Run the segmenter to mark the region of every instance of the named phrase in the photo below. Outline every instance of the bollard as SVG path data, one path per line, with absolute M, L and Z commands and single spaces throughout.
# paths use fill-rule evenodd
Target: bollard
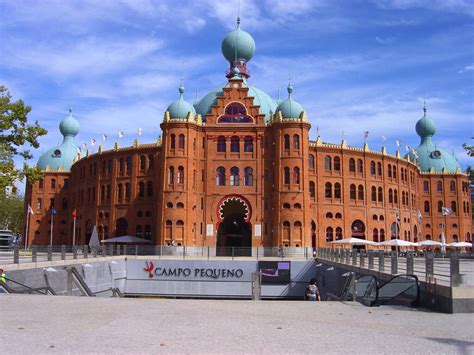
M 52 261 L 52 246 L 50 245 L 48 245 L 47 252 L 47 259 L 48 261 Z
M 352 249 L 352 264 L 354 267 L 357 263 L 357 249 Z
M 373 250 L 369 250 L 368 253 L 368 267 L 369 269 L 373 269 L 374 267 L 374 254 Z
M 427 282 L 433 278 L 434 274 L 434 254 L 431 252 L 427 252 L 425 256 L 425 274 L 426 280 Z
M 393 275 L 398 273 L 398 256 L 396 251 L 392 251 L 391 254 L 391 274 Z
M 161 246 L 155 246 L 155 255 L 161 255 L 160 250 L 161 252 Z
M 98 252 L 97 247 L 93 247 L 92 250 L 94 259 L 95 258 L 97 258 Z
M 345 249 L 346 258 L 345 263 L 345 264 L 349 265 L 350 264 L 350 260 L 351 254 L 350 256 L 350 251 L 349 249 Z
M 85 245 L 83 247 L 83 255 L 84 259 L 87 259 L 88 257 L 88 250 L 89 252 L 88 247 L 89 246 Z
M 409 252 L 407 252 L 406 259 L 407 270 L 406 271 L 407 274 L 412 275 L 414 272 L 414 257 L 413 253 Z
M 379 272 L 384 272 L 385 269 L 384 264 L 384 250 L 379 250 L 378 254 L 379 264 Z
M 135 245 L 135 258 L 137 258 L 138 254 L 138 245 Z
M 125 245 L 123 245 L 123 255 L 127 256 L 127 246 Z
M 461 282 L 460 277 L 460 273 L 459 256 L 458 252 L 454 251 L 453 251 L 450 256 L 450 281 L 451 287 L 457 287 L 459 286 Z
M 77 259 L 77 246 L 73 245 L 72 247 L 73 259 Z
M 208 245 L 207 250 L 207 260 L 209 260 L 210 252 L 210 248 Z
M 14 248 L 13 258 L 13 262 L 16 264 L 19 264 L 19 248 L 20 247 L 16 246 Z
M 65 245 L 61 245 L 61 260 L 65 260 L 66 258 L 66 247 Z
M 32 248 L 32 262 L 36 263 L 37 261 L 37 246 L 33 245 Z
M 358 265 L 362 268 L 365 268 L 365 252 L 362 250 L 360 250 L 360 265 Z

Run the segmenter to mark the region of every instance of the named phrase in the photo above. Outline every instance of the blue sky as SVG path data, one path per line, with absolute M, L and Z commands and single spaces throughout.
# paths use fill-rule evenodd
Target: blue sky
M 241 0 L 241 26 L 255 38 L 257 50 L 248 66 L 252 74 L 250 82 L 275 98 L 281 92 L 285 97 L 290 65 L 294 98 L 303 105 L 312 124 L 311 139 L 316 139 L 316 125 L 324 142 L 339 143 L 344 129 L 348 145 L 362 146 L 364 131 L 369 130 L 368 144 L 371 149 L 380 150 L 382 134 L 388 137 L 386 145 L 389 152 L 396 152 L 395 139 L 416 148 L 420 140 L 413 127 L 422 114 L 423 101 L 426 100 L 429 115 L 439 127 L 434 140 L 449 152 L 454 151 L 463 168 L 472 163 L 460 145 L 472 141 L 474 105 L 474 0 L 297 0 Z M 71 106 L 82 128 L 76 139 L 76 144 L 88 143 L 93 137 L 100 143 L 102 132 L 110 136 L 103 148 L 110 149 L 118 138 L 118 131 L 125 131 L 125 137 L 120 139 L 120 146 L 131 145 L 139 127 L 145 131 L 139 142 L 147 143 L 156 141 L 165 109 L 178 95 L 178 87 L 182 79 L 186 88 L 185 97 L 191 101 L 198 91 L 199 97 L 226 82 L 225 73 L 228 65 L 220 51 L 221 39 L 234 27 L 238 9 L 238 1 L 72 0 L 14 1 L 0 0 L 0 82 L 8 87 L 15 98 L 20 98 L 33 107 L 30 117 L 49 130 L 49 135 L 40 139 L 41 148 L 35 151 L 34 163 L 41 152 L 62 141 L 57 126 Z

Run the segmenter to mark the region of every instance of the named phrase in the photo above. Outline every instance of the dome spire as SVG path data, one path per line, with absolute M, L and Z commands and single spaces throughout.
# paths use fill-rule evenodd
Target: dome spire
M 183 99 L 185 89 L 183 83 L 181 83 L 179 87 L 180 98 Z
M 424 112 L 424 117 L 426 117 L 426 111 L 427 113 L 426 105 L 426 101 L 424 100 L 423 110 Z

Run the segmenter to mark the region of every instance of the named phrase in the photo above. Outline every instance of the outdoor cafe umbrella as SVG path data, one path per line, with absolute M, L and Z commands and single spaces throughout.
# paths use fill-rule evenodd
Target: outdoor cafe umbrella
M 327 243 L 330 244 L 338 244 L 357 245 L 377 245 L 377 243 L 375 242 L 363 239 L 351 237 L 352 238 L 347 238 Z
M 402 240 L 400 239 L 391 239 L 391 240 L 378 243 L 378 245 L 387 246 L 403 247 L 412 246 L 418 246 L 418 244 L 416 243 L 411 242 Z
M 455 242 L 447 245 L 447 246 L 451 247 L 462 248 L 466 247 L 468 248 L 472 248 L 472 243 L 466 242 Z
M 425 240 L 418 242 L 418 246 L 423 247 L 434 247 L 441 246 L 442 244 L 441 242 L 433 241 L 435 240 L 431 240 L 427 239 L 429 240 Z
M 96 225 L 95 227 L 94 225 L 93 229 L 89 243 L 89 247 L 94 248 L 96 248 L 100 246 L 99 241 Z
M 101 241 L 105 244 L 114 244 L 112 243 L 121 244 L 134 244 L 132 245 L 139 244 L 150 244 L 154 243 L 150 240 L 140 238 L 132 236 L 121 236 L 119 237 L 111 238 L 103 240 Z

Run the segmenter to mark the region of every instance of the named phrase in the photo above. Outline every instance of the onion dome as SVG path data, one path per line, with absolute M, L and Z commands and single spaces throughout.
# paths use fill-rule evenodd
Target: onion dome
M 71 167 L 78 154 L 78 148 L 74 142 L 74 138 L 79 131 L 80 127 L 78 121 L 72 116 L 72 109 L 69 109 L 69 115 L 60 122 L 59 129 L 63 137 L 63 142 L 59 145 L 50 149 L 41 155 L 36 165 L 43 170 L 49 169 L 52 170 L 70 170 Z
M 423 172 L 427 172 L 431 171 L 438 172 L 449 172 L 454 173 L 459 167 L 459 163 L 453 155 L 438 147 L 433 143 L 432 138 L 436 131 L 436 126 L 433 120 L 426 115 L 426 107 L 423 107 L 424 115 L 416 124 L 416 131 L 421 139 L 420 145 L 416 148 L 416 152 L 410 152 L 405 156 L 409 156 L 411 161 L 416 161 Z
M 224 38 L 221 45 L 221 49 L 224 56 L 231 65 L 235 61 L 241 61 L 248 62 L 252 58 L 255 51 L 255 42 L 251 35 L 245 31 L 240 29 L 240 17 L 237 20 L 237 28 L 233 31 L 228 33 Z
M 276 111 L 277 116 L 280 112 L 283 119 L 292 119 L 299 118 L 301 114 L 304 110 L 302 106 L 297 101 L 293 100 L 291 96 L 292 94 L 293 88 L 290 83 L 288 86 L 288 98 L 284 101 L 279 104 Z
M 169 112 L 170 118 L 175 119 L 186 119 L 189 113 L 195 114 L 196 112 L 194 108 L 191 104 L 184 100 L 183 96 L 184 92 L 184 88 L 182 85 L 179 87 L 179 91 L 180 95 L 179 99 L 175 101 L 169 105 L 166 111 Z

